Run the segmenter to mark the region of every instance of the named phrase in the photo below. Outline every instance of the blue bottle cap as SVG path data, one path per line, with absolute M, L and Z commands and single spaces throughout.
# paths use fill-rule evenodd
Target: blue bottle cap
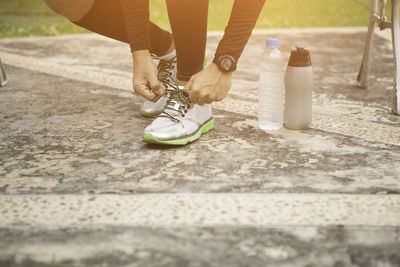
M 267 38 L 266 41 L 266 46 L 269 47 L 278 47 L 279 43 L 279 40 L 276 38 Z

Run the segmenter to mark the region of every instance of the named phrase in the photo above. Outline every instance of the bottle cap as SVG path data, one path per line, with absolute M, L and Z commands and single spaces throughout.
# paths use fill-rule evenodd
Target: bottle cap
M 291 51 L 290 58 L 288 64 L 290 66 L 301 67 L 305 67 L 312 66 L 310 55 L 310 52 L 303 47 L 305 46 L 296 46 L 296 48 L 292 50 Z
M 276 38 L 267 38 L 266 41 L 266 46 L 269 47 L 278 47 L 279 43 L 279 40 Z

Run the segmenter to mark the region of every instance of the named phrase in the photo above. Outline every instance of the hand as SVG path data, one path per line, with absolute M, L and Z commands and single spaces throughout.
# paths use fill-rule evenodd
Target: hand
M 232 79 L 232 72 L 224 72 L 220 71 L 218 67 L 215 63 L 211 63 L 209 66 L 191 77 L 187 84 L 185 86 L 184 91 L 189 95 L 191 102 L 197 104 L 202 105 L 206 103 L 211 103 L 215 101 L 220 101 L 225 98 L 229 91 L 231 87 Z
M 158 72 L 157 68 L 152 59 L 148 50 L 139 50 L 133 52 L 134 69 L 133 80 L 133 88 L 136 93 L 138 93 L 147 99 L 154 102 L 164 95 L 165 89 L 162 83 L 158 79 Z

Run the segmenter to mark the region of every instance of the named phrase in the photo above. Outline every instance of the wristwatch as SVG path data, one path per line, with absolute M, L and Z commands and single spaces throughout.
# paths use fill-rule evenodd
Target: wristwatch
M 222 72 L 231 72 L 235 70 L 236 70 L 236 60 L 230 55 L 220 55 L 222 56 L 217 56 L 213 61 L 218 67 Z

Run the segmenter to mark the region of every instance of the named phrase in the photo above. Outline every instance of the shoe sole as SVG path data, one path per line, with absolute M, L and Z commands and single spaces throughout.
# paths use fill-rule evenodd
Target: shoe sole
M 140 114 L 145 117 L 149 118 L 153 118 L 157 117 L 160 113 L 156 114 L 151 114 L 147 112 L 144 110 L 140 110 Z M 203 69 L 206 65 L 208 60 L 208 57 L 205 55 L 203 63 Z
M 145 117 L 152 118 L 154 118 L 158 116 L 160 114 L 151 114 L 147 112 L 144 110 L 140 110 L 140 114 Z
M 151 133 L 146 133 L 143 138 L 142 141 L 148 143 L 156 144 L 173 145 L 185 145 L 199 138 L 202 134 L 206 133 L 212 129 L 213 129 L 214 125 L 214 120 L 212 117 L 212 119 L 203 124 L 195 133 L 188 137 L 179 139 L 167 140 L 159 140 L 154 137 Z

